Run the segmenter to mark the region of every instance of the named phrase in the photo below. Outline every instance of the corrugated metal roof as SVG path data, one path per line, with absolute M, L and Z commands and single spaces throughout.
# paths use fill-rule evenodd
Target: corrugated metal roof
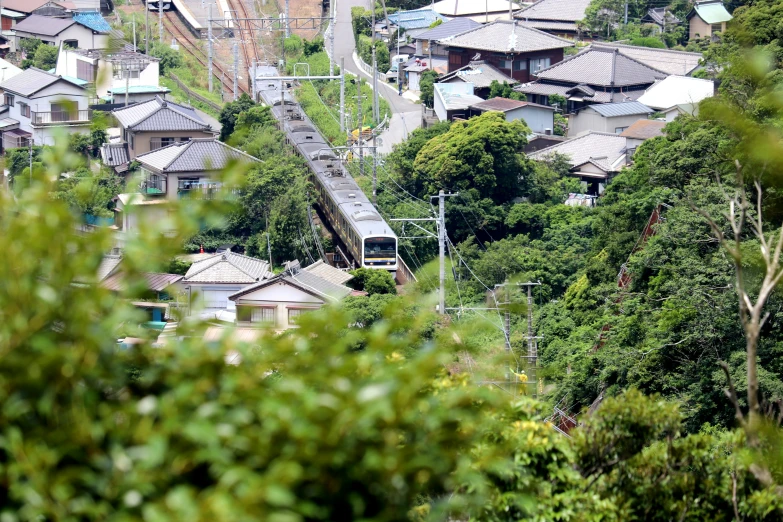
M 612 117 L 634 115 L 652 114 L 654 110 L 640 102 L 636 101 L 627 101 L 629 102 L 597 104 L 591 105 L 588 108 L 594 110 L 605 117 Z
M 723 4 L 721 0 L 696 3 L 687 17 L 689 20 L 695 13 L 705 22 L 709 24 L 715 24 L 729 21 L 732 19 L 732 15 L 728 12 Z
M 629 138 L 646 140 L 655 137 L 664 135 L 663 130 L 667 122 L 656 120 L 638 120 L 622 132 L 619 136 Z
M 259 160 L 243 152 L 213 138 L 203 138 L 177 143 L 140 155 L 136 159 L 144 165 L 162 172 L 192 172 L 222 170 L 232 161 L 247 162 L 258 162 Z
M 30 67 L 19 74 L 1 83 L 0 84 L 0 89 L 26 97 L 28 97 L 56 82 L 61 80 L 60 77 L 34 67 Z
M 701 53 L 680 51 L 627 45 L 610 42 L 594 42 L 591 46 L 598 47 L 603 47 L 617 49 L 620 53 L 632 58 L 648 66 L 669 74 L 680 75 L 688 75 L 698 68 L 703 55 Z
M 49 36 L 55 36 L 76 23 L 72 18 L 56 18 L 33 14 L 18 23 L 14 26 L 14 30 L 18 32 L 23 32 L 36 35 Z
M 108 33 L 111 31 L 111 27 L 107 21 L 97 12 L 78 12 L 73 15 L 74 21 L 96 32 L 103 33 Z
M 11 118 L 5 118 L 1 120 L 0 121 L 0 130 L 10 130 L 13 128 L 18 128 L 19 123 L 20 122 L 16 120 Z
M 330 282 L 334 284 L 342 285 L 354 278 L 348 271 L 341 270 L 325 263 L 323 260 L 318 260 L 317 262 L 303 269 L 306 271 Z
M 128 94 L 158 93 L 167 93 L 171 91 L 167 88 L 162 86 L 128 86 Z M 126 89 L 125 86 L 111 88 L 107 91 L 114 94 L 125 94 Z
M 554 153 L 562 154 L 568 157 L 571 168 L 587 163 L 591 163 L 608 172 L 619 170 L 617 163 L 625 156 L 626 146 L 626 138 L 617 135 L 592 131 L 583 135 L 551 146 L 528 154 L 531 159 L 542 160 Z
M 563 82 L 584 83 L 593 86 L 612 87 L 651 84 L 657 80 L 665 78 L 667 74 L 644 64 L 619 52 L 618 50 L 601 47 L 592 47 L 536 73 L 537 78 Z
M 475 28 L 481 26 L 481 24 L 469 18 L 456 18 L 445 22 L 434 28 L 419 34 L 414 37 L 414 40 L 438 40 L 457 35 L 461 33 Z
M 108 166 L 114 167 L 128 163 L 130 160 L 126 143 L 118 143 L 114 144 L 104 144 L 100 149 L 101 157 L 104 164 Z
M 122 127 L 129 129 L 145 131 L 169 131 L 192 130 L 209 130 L 210 126 L 202 120 L 192 108 L 162 99 L 159 95 L 154 98 L 144 102 L 116 109 L 112 112 Z
M 387 16 L 390 22 L 406 30 L 427 28 L 433 23 L 438 20 L 446 21 L 446 18 L 428 7 L 428 8 L 406 11 L 399 11 Z
M 504 20 L 498 20 L 493 22 L 462 33 L 453 37 L 440 40 L 440 43 L 453 47 L 500 52 L 519 53 L 572 47 L 574 42 L 548 34 L 533 28 L 527 27 L 514 21 Z
M 183 279 L 183 276 L 175 274 L 159 273 L 143 273 L 142 276 L 146 283 L 146 288 L 155 292 L 159 292 L 164 290 L 173 284 Z M 123 291 L 126 287 L 125 278 L 125 274 L 121 272 L 112 275 L 104 280 L 101 284 L 102 287 L 112 291 Z
M 471 1 L 465 0 L 441 0 L 431 5 L 432 10 L 445 16 L 465 16 L 488 13 L 505 12 L 509 11 L 509 0 L 483 0 L 479 1 L 475 0 Z M 511 3 L 512 10 L 520 9 L 518 3 Z
M 483 61 L 471 62 L 467 65 L 442 77 L 439 82 L 447 82 L 452 79 L 457 78 L 467 83 L 472 83 L 475 88 L 485 88 L 490 86 L 493 80 L 497 81 L 501 84 L 505 82 L 512 86 L 520 82 L 506 75 L 494 66 Z
M 184 277 L 184 282 L 215 283 L 250 284 L 271 276 L 268 263 L 262 260 L 230 252 L 225 252 L 193 263 Z
M 542 20 L 566 22 L 575 22 L 584 19 L 586 10 L 590 3 L 590 0 L 539 0 L 532 5 L 515 13 L 515 17 L 522 20 Z

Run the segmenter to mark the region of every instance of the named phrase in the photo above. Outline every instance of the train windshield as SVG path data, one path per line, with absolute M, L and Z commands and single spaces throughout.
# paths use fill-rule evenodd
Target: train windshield
M 396 258 L 396 238 L 380 237 L 371 238 L 364 239 L 364 254 L 365 258 Z

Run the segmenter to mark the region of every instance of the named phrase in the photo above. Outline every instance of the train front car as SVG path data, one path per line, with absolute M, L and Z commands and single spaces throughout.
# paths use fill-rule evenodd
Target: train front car
M 364 238 L 363 252 L 362 257 L 362 266 L 369 268 L 378 268 L 393 271 L 397 271 L 397 238 L 393 235 L 375 235 L 373 236 Z

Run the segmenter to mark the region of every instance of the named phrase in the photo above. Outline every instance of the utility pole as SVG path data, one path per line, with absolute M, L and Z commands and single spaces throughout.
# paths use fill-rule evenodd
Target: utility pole
M 34 139 L 30 137 L 29 142 L 29 169 L 30 173 L 29 177 L 30 181 L 30 185 L 32 185 L 33 160 L 33 151 Z
M 446 312 L 445 305 L 445 249 L 447 237 L 445 223 L 445 197 L 459 196 L 459 193 L 451 193 L 447 194 L 442 190 L 440 190 L 438 196 L 433 196 L 438 198 L 438 205 L 439 211 L 437 232 L 438 230 L 439 254 L 439 302 L 438 313 L 444 316 Z
M 357 76 L 357 86 L 358 132 L 359 156 L 360 170 L 360 174 L 363 178 L 364 174 L 364 159 L 363 154 L 362 133 L 363 129 L 362 114 L 362 102 L 361 85 L 362 81 L 361 76 Z
M 372 138 L 373 161 L 372 170 L 372 200 L 373 206 L 377 208 L 377 155 L 376 136 L 377 132 L 373 131 Z
M 150 35 L 149 12 L 149 0 L 145 0 L 145 54 L 149 55 L 149 44 Z
M 234 39 L 233 48 L 233 60 L 234 64 L 233 79 L 233 100 L 236 101 L 238 97 L 238 78 L 239 62 L 238 43 L 235 37 Z
M 212 27 L 212 5 L 211 0 L 208 6 L 208 21 L 207 19 L 208 27 L 208 88 L 210 93 L 213 92 L 213 50 Z
M 286 38 L 290 37 L 289 15 L 289 6 L 290 0 L 285 0 L 285 36 Z
M 529 378 L 528 382 L 534 386 L 532 396 L 536 397 L 542 388 L 537 378 L 537 339 L 541 338 L 533 335 L 533 308 L 532 287 L 541 285 L 540 281 L 536 282 L 531 281 L 524 283 L 518 283 L 518 286 L 523 286 L 527 287 L 527 334 L 526 338 L 527 342 L 528 353 L 527 357 L 528 365 L 527 371 Z
M 495 294 L 498 288 L 502 287 L 505 288 L 505 299 L 504 308 L 505 312 L 504 317 L 504 338 L 506 352 L 511 352 L 510 335 L 510 297 L 508 287 L 508 280 L 502 284 L 496 284 L 492 293 Z
M 346 127 L 345 98 L 345 76 L 344 57 L 341 57 L 340 68 L 340 129 L 341 133 L 345 131 Z
M 624 25 L 627 26 L 628 22 L 628 0 L 625 1 L 624 10 Z
M 161 44 L 163 44 L 163 0 L 158 0 L 159 22 L 159 39 Z
M 335 41 L 336 19 L 335 12 L 336 14 L 336 8 L 335 4 L 336 0 L 330 0 L 330 23 L 331 27 L 330 42 L 330 70 L 329 75 L 334 77 L 334 66 L 335 62 L 334 45 Z M 341 74 L 342 72 L 342 66 L 341 68 Z
M 133 13 L 132 18 L 133 43 L 133 46 L 134 52 L 137 52 L 137 41 L 136 30 L 135 13 Z M 0 10 L 2 9 L 1 4 L 0 2 Z

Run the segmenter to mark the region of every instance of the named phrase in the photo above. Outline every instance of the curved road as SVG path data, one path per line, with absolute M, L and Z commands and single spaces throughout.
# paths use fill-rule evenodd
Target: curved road
M 379 148 L 379 152 L 386 153 L 391 151 L 393 145 L 404 141 L 410 132 L 421 125 L 421 106 L 397 94 L 395 90 L 378 81 L 379 95 L 387 100 L 393 112 L 389 127 L 380 137 L 383 143 Z M 354 39 L 351 20 L 351 8 L 357 6 L 370 9 L 371 1 L 365 0 L 335 0 L 337 9 L 334 47 L 335 51 L 335 60 L 339 64 L 341 58 L 345 58 L 345 69 L 354 74 L 358 74 L 371 81 L 372 77 L 357 66 L 352 57 L 356 46 Z

